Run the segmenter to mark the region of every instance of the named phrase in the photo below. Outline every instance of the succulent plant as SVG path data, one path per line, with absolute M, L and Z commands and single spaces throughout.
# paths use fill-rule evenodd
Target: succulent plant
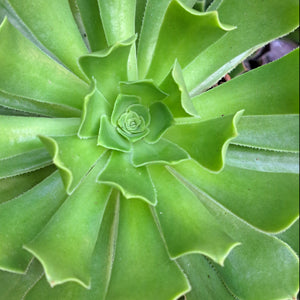
M 299 151 L 298 110 L 298 49 L 278 60 L 236 77 L 216 87 L 217 82 L 263 45 L 296 29 L 299 21 L 297 0 L 248 1 L 234 0 L 197 1 L 191 0 L 61 0 L 41 1 L 0 0 L 0 10 L 3 20 L 0 29 L 0 299 L 150 300 L 154 299 L 169 300 L 184 297 L 188 300 L 266 300 L 295 299 L 298 291 L 298 155 Z

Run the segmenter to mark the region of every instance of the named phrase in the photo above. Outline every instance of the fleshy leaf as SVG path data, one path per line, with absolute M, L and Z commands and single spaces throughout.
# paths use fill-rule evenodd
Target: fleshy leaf
M 174 258 L 190 253 L 198 252 L 211 258 L 221 265 L 223 265 L 225 259 L 233 248 L 239 244 L 224 232 L 221 227 L 197 198 L 196 196 L 162 166 L 150 166 L 150 173 L 152 177 L 157 191 L 158 203 L 155 209 L 157 217 L 165 239 L 171 257 Z
M 152 205 L 155 205 L 157 201 L 155 189 L 152 182 L 150 175 L 146 167 L 142 167 L 136 168 L 132 165 L 131 160 L 130 154 L 123 153 L 121 152 L 113 151 L 107 165 L 106 166 L 103 171 L 98 178 L 98 182 L 107 184 L 120 189 L 126 198 L 139 198 L 147 202 Z
M 299 91 L 298 87 L 299 77 L 299 51 L 296 50 L 278 60 L 250 71 L 197 96 L 192 99 L 195 107 L 202 118 L 208 119 L 231 113 L 241 109 L 245 109 L 244 115 L 283 114 L 294 114 L 299 112 Z
M 260 116 L 246 116 L 241 118 L 238 127 L 239 135 L 236 140 L 233 141 L 234 144 L 243 145 L 251 147 L 271 150 L 286 151 L 299 151 L 299 115 L 262 115 Z
M 63 105 L 78 109 L 81 109 L 83 96 L 87 93 L 88 87 L 85 83 L 59 64 L 51 59 L 33 44 L 24 37 L 5 19 L 0 27 L 0 40 L 1 38 L 0 53 L 1 57 L 5 57 L 5 59 L 1 59 L 0 64 L 1 71 L 0 76 L 0 90 L 15 95 L 23 96 L 38 101 Z M 63 86 L 60 82 L 64 82 Z
M 139 80 L 141 81 L 129 82 L 120 82 L 120 90 L 122 94 L 131 95 L 139 97 L 141 100 L 141 104 L 146 105 L 144 106 L 149 106 L 155 102 L 163 100 L 167 95 L 161 90 L 157 87 L 153 81 L 154 80 Z
M 183 68 L 197 57 L 200 53 L 226 33 L 226 30 L 230 30 L 235 27 L 221 25 L 218 18 L 217 12 L 201 13 L 191 9 L 176 0 L 172 0 L 169 5 L 165 15 L 164 20 L 161 26 L 159 35 L 156 46 L 149 69 L 146 75 L 147 78 L 151 78 L 160 84 L 170 70 L 176 58 Z
M 122 197 L 120 203 L 120 214 L 118 235 L 115 253 L 110 282 L 106 297 L 107 300 L 119 300 L 123 299 L 140 300 L 140 299 L 147 300 L 156 299 L 160 300 L 171 299 L 176 299 L 190 289 L 189 284 L 186 278 L 179 268 L 177 264 L 169 258 L 158 229 L 155 223 L 148 205 L 142 201 L 135 199 L 126 199 Z
M 12 157 L 0 160 L 1 169 L 0 170 L 0 178 L 10 177 L 33 171 L 49 165 L 52 163 L 52 159 L 49 154 L 45 149 L 39 149 L 24 153 Z
M 100 91 L 109 102 L 113 104 L 119 92 L 117 88 L 120 81 L 127 81 L 130 71 L 131 73 L 130 67 L 127 63 L 132 46 L 136 39 L 135 35 L 129 39 L 123 42 L 119 42 L 115 44 L 109 48 L 83 56 L 79 58 L 79 63 L 81 67 L 89 79 L 95 78 L 97 82 L 97 86 Z
M 100 145 L 106 148 L 124 152 L 129 152 L 131 148 L 131 146 L 130 142 L 119 134 L 114 126 L 112 126 L 107 116 L 103 115 L 101 118 L 100 127 L 97 143 L 97 145 Z
M 88 0 L 90 1 L 82 0 L 69 0 L 72 9 L 72 5 L 73 3 L 73 8 L 80 16 L 80 17 L 84 31 L 84 36 L 85 34 L 88 41 L 89 47 L 91 51 L 97 51 L 106 48 L 107 44 L 102 23 L 100 18 L 100 14 L 97 0 Z
M 297 218 L 299 214 L 298 209 L 298 204 L 299 194 L 298 185 L 299 175 L 286 173 L 269 173 L 244 169 L 227 165 L 221 173 L 217 174 L 213 174 L 208 172 L 192 161 L 188 161 L 172 166 L 178 173 L 188 178 L 189 181 L 208 194 L 240 218 L 246 221 L 257 228 L 269 232 L 278 232 L 283 230 L 292 224 Z
M 194 116 L 199 116 L 191 100 L 184 81 L 181 68 L 177 60 L 176 60 L 174 65 L 171 71 L 165 79 L 160 86 L 160 87 L 170 95 L 163 101 L 170 109 L 174 117 L 187 117 L 191 115 Z
M 184 77 L 187 84 L 187 88 L 193 97 L 209 88 L 255 51 L 270 41 L 286 34 L 295 29 L 299 26 L 299 1 L 295 0 L 285 0 L 287 1 L 278 0 L 263 2 L 259 0 L 246 1 L 234 0 L 223 0 L 218 9 L 219 16 L 222 21 L 236 26 L 237 28 L 230 32 L 214 43 L 208 48 L 183 70 Z M 278 20 L 286 20 L 286 22 L 278 22 Z M 257 12 L 259 6 L 259 15 Z
M 51 219 L 40 234 L 30 242 L 25 244 L 24 248 L 36 256 L 42 264 L 45 270 L 46 276 L 51 286 L 63 283 L 67 281 L 74 281 L 80 283 L 86 288 L 90 288 L 90 273 L 91 261 L 105 207 L 111 191 L 108 186 L 95 184 L 99 171 L 103 168 L 107 159 L 107 155 L 103 155 L 99 160 L 93 169 L 81 183 L 77 190 L 70 196 L 66 200 L 56 213 Z
M 95 83 L 94 87 L 91 93 L 86 96 L 85 98 L 82 115 L 81 119 L 81 123 L 79 128 L 78 135 L 81 138 L 87 138 L 97 136 L 99 131 L 99 121 L 102 115 L 110 115 L 112 109 L 111 106 L 97 88 Z
M 175 164 L 181 161 L 189 158 L 188 154 L 182 149 L 175 144 L 169 141 L 164 139 L 160 139 L 157 143 L 153 144 L 149 144 L 144 141 L 140 141 L 133 144 L 132 155 L 132 162 L 135 167 L 139 167 L 145 165 L 156 163 Z
M 226 157 L 226 164 L 235 167 L 246 169 L 259 171 L 263 172 L 280 173 L 292 173 L 296 174 L 299 173 L 299 153 L 291 152 L 267 151 L 269 150 L 257 149 L 235 145 L 230 145 L 227 152 Z
M 206 168 L 212 171 L 217 172 L 223 169 L 226 150 L 230 141 L 237 136 L 236 124 L 240 118 L 240 117 L 243 112 L 242 110 L 234 115 L 231 115 L 203 122 L 196 118 L 184 118 L 182 123 L 180 123 L 178 118 L 178 123 L 171 127 L 164 136 L 166 138 L 177 144 L 189 153 L 190 157 Z
M 0 116 L 0 129 L 1 127 L 0 136 L 0 159 L 1 159 L 17 155 L 43 147 L 43 145 L 36 135 L 60 135 L 60 136 L 76 134 L 80 122 L 80 118 L 61 118 L 53 119 L 49 118 L 31 117 Z
M 145 140 L 150 143 L 154 143 L 158 141 L 160 138 L 170 126 L 172 126 L 174 122 L 173 117 L 166 105 L 161 102 L 156 102 L 151 105 L 149 109 L 150 111 L 151 121 L 149 127 L 150 133 L 146 136 Z
M 11 177 L 0 179 L 0 204 L 12 199 L 22 194 L 33 187 L 55 171 L 55 167 L 53 165 L 34 171 Z
M 236 300 L 236 296 L 232 295 L 210 262 L 205 257 L 198 254 L 191 254 L 186 256 L 181 257 L 177 260 L 180 265 L 188 277 L 192 287 L 192 289 L 186 296 L 186 300 L 198 300 L 202 299 L 209 300 L 214 300 L 218 299 L 227 300 Z
M 118 120 L 121 116 L 126 110 L 130 105 L 141 103 L 139 98 L 135 96 L 131 96 L 127 95 L 119 94 L 114 104 L 114 108 L 111 117 L 111 122 L 114 126 L 118 126 L 117 125 Z
M 83 140 L 79 139 L 76 134 L 75 136 L 57 137 L 53 137 L 39 136 L 39 137 L 53 158 L 53 162 L 58 168 L 62 177 L 67 193 L 70 194 L 75 190 L 80 183 L 82 179 L 88 172 L 97 160 L 105 150 L 105 149 L 96 145 L 97 139 L 95 138 Z
M 6 202 L 0 205 L 0 238 L 1 242 L 0 255 L 0 268 L 6 270 L 13 272 L 21 273 L 25 272 L 26 268 L 32 257 L 29 253 L 22 248 L 23 244 L 31 240 L 45 225 L 62 203 L 66 196 L 62 182 L 58 172 L 48 177 L 40 183 L 25 193 L 14 199 Z
M 8 1 L 12 6 L 17 14 L 37 39 L 70 69 L 81 78 L 85 78 L 78 66 L 77 61 L 78 57 L 87 53 L 88 52 L 82 39 L 72 15 L 68 0 L 52 0 L 49 4 L 46 11 L 45 9 L 43 0 L 33 0 L 29 6 L 27 3 L 16 0 L 10 0 Z

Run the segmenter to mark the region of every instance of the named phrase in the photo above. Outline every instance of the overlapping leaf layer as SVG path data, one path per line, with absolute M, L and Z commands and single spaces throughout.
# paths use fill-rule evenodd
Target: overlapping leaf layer
M 264 44 L 295 29 L 298 25 L 298 1 L 182 0 L 112 0 L 70 0 L 34 1 L 0 0 L 0 16 L 4 17 L 0 30 L 0 299 L 154 300 L 171 300 L 186 295 L 187 300 L 243 299 L 247 300 L 292 299 L 298 291 L 298 260 L 295 244 L 298 209 L 298 87 L 298 49 L 270 64 L 249 72 L 215 88 L 207 90 L 249 55 Z

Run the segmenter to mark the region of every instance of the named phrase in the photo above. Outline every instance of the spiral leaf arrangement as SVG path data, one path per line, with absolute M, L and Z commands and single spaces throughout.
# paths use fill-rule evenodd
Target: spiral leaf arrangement
M 298 214 L 298 102 L 297 75 L 298 49 L 272 63 L 237 77 L 213 89 L 208 89 L 262 45 L 295 29 L 298 25 L 296 0 L 252 1 L 228 0 L 202 1 L 180 0 L 113 0 L 71 0 L 33 1 L 3 0 L 0 4 L 0 12 L 6 15 L 0 29 L 0 299 L 70 299 L 129 300 L 176 299 L 184 295 L 187 300 L 243 299 L 247 300 L 292 299 L 298 292 L 297 222 Z M 261 15 L 255 14 L 259 6 Z

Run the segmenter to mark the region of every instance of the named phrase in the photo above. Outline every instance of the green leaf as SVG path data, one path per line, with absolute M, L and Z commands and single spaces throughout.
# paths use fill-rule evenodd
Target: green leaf
M 187 178 L 193 184 L 215 199 L 221 204 L 237 216 L 259 229 L 268 232 L 278 232 L 283 230 L 291 225 L 299 215 L 298 208 L 299 191 L 297 187 L 299 178 L 298 174 L 279 173 L 268 173 L 240 168 L 227 165 L 221 173 L 217 174 L 213 174 L 202 168 L 196 163 L 191 161 L 187 161 L 171 167 Z
M 232 142 L 235 144 L 264 149 L 279 151 L 292 151 L 294 152 L 299 151 L 299 115 L 266 115 L 264 116 L 246 116 L 241 118 L 238 126 L 239 136 Z
M 76 134 L 80 120 L 77 118 L 58 118 L 56 119 L 33 117 L 0 116 L 0 128 L 2 129 L 0 132 L 0 159 L 1 159 L 17 155 L 43 147 L 43 145 L 38 138 L 37 135 L 58 135 L 62 136 Z
M 243 111 L 241 111 L 233 115 L 225 116 L 220 118 L 209 120 L 204 122 L 196 118 L 183 118 L 183 120 L 177 119 L 177 125 L 170 127 L 164 137 L 178 145 L 189 153 L 190 157 L 206 168 L 214 172 L 220 172 L 224 166 L 225 154 L 228 146 L 232 139 L 236 137 L 237 135 L 236 125 Z
M 16 0 L 9 0 L 9 2 L 20 18 L 37 39 L 71 70 L 76 74 L 83 79 L 85 79 L 77 63 L 77 59 L 78 57 L 87 53 L 87 49 L 82 39 L 72 15 L 68 0 L 52 0 L 47 7 L 47 11 L 45 9 L 43 0 L 33 0 L 29 6 L 27 3 Z
M 59 137 L 57 136 L 54 137 L 38 136 L 49 152 L 53 159 L 53 163 L 58 167 L 66 190 L 69 195 L 77 188 L 81 181 L 98 159 L 105 151 L 105 149 L 97 146 L 97 140 L 96 138 L 81 140 L 76 135 L 72 136 Z
M 284 35 L 298 27 L 299 21 L 299 17 L 298 13 L 299 7 L 299 1 L 295 0 L 281 1 L 283 0 L 265 1 L 255 0 L 251 1 L 229 0 L 223 0 L 218 10 L 220 20 L 238 27 L 233 31 L 229 32 L 224 36 L 213 44 L 204 52 L 185 68 L 183 72 L 187 87 L 193 97 L 209 88 L 253 52 L 270 41 Z M 259 6 L 259 14 L 257 13 Z
M 136 0 L 129 0 L 125 2 L 121 0 L 113 0 L 108 2 L 104 0 L 98 0 L 102 22 L 104 29 L 106 38 L 109 45 L 113 45 L 113 44 L 129 38 L 135 34 L 135 12 Z
M 144 141 L 140 141 L 133 144 L 132 155 L 132 162 L 135 167 L 139 167 L 145 165 L 156 163 L 175 164 L 181 161 L 189 158 L 188 154 L 182 149 L 169 141 L 164 139 L 160 139 L 157 143 L 153 144 L 149 144 Z
M 202 299 L 209 300 L 214 300 L 218 299 L 227 300 L 233 300 L 237 298 L 232 295 L 216 271 L 211 263 L 206 258 L 201 255 L 197 254 L 191 254 L 186 256 L 181 257 L 177 260 L 180 265 L 188 277 L 192 287 L 192 289 L 186 296 L 186 300 L 198 300 Z
M 91 80 L 94 78 L 97 82 L 97 86 L 100 91 L 109 102 L 109 103 L 113 104 L 119 92 L 117 88 L 120 81 L 124 81 L 128 80 L 129 74 L 132 71 L 130 67 L 127 63 L 131 49 L 137 37 L 133 36 L 131 38 L 123 42 L 119 42 L 115 44 L 109 48 L 83 56 L 79 57 L 79 63 L 81 67 L 89 79 Z
M 299 112 L 299 90 L 298 88 L 299 76 L 299 52 L 300 51 L 296 50 L 278 60 L 248 72 L 195 97 L 192 100 L 195 107 L 203 119 L 208 119 L 220 116 L 225 114 L 229 114 L 241 109 L 245 109 L 244 115 L 283 114 L 294 114 Z
M 122 192 L 126 198 L 138 198 L 143 200 L 152 205 L 155 205 L 157 201 L 155 189 L 152 182 L 150 175 L 146 167 L 142 167 L 136 168 L 132 165 L 131 160 L 130 154 L 128 154 L 116 151 L 113 151 L 109 160 L 106 166 L 98 178 L 98 182 L 107 184 L 117 188 L 122 191 Z
M 141 298 L 145 300 L 156 299 L 160 300 L 171 299 L 175 299 L 190 289 L 189 284 L 186 278 L 175 262 L 170 260 L 148 205 L 142 201 L 135 199 L 126 199 L 122 197 L 120 203 L 120 214 L 118 235 L 110 282 L 106 297 L 107 300 L 119 300 L 123 299 L 140 300 Z
M 97 0 L 88 1 L 84 0 L 72 0 L 75 9 L 78 10 L 86 36 L 88 40 L 89 47 L 91 51 L 97 51 L 106 48 L 107 44 L 105 36 L 104 31 L 100 17 L 100 13 Z M 69 4 L 72 5 L 72 3 Z
M 235 145 L 230 145 L 227 152 L 226 157 L 226 164 L 235 167 L 251 170 L 263 172 L 280 173 L 290 173 L 299 174 L 299 153 L 287 152 L 270 151 L 266 150 L 258 149 Z
M 0 285 L 1 295 L 2 299 L 18 300 L 23 299 L 32 286 L 43 274 L 43 270 L 41 266 L 37 260 L 32 260 L 27 269 L 25 274 L 19 274 L 2 271 L 0 269 Z
M 188 253 L 201 253 L 211 258 L 223 266 L 225 259 L 233 248 L 239 244 L 224 232 L 221 227 L 197 198 L 196 196 L 162 166 L 150 166 L 150 172 L 152 177 L 157 191 L 158 203 L 155 208 L 156 214 L 166 242 L 170 255 L 173 259 Z
M 102 115 L 110 115 L 112 109 L 111 106 L 97 88 L 96 81 L 94 84 L 92 92 L 85 97 L 83 109 L 81 119 L 81 123 L 78 132 L 78 136 L 81 138 L 85 138 L 94 137 L 98 135 L 99 131 L 99 121 Z
M 31 99 L 6 93 L 0 90 L 0 105 L 6 108 L 16 110 L 20 112 L 35 114 L 42 116 L 55 117 L 80 117 L 81 113 L 80 109 L 73 108 L 69 106 L 59 104 L 49 103 L 38 101 Z
M 156 102 L 151 105 L 149 109 L 150 111 L 151 121 L 149 127 L 150 132 L 149 133 L 145 138 L 145 140 L 149 143 L 156 143 L 166 131 L 169 127 L 171 127 L 174 123 L 173 117 L 170 111 L 164 103 L 160 102 Z
M 32 257 L 29 253 L 22 248 L 23 244 L 33 239 L 45 225 L 62 203 L 66 196 L 62 182 L 58 172 L 56 172 L 25 193 L 14 199 L 0 204 L 0 237 L 2 245 L 0 249 L 0 269 L 18 273 L 24 273 Z
M 130 142 L 119 134 L 116 129 L 110 122 L 107 116 L 103 115 L 101 118 L 100 127 L 97 143 L 97 145 L 100 145 L 106 148 L 124 152 L 129 152 L 131 148 L 131 146 Z
M 182 73 L 181 67 L 176 59 L 174 66 L 171 71 L 162 83 L 160 87 L 168 93 L 168 97 L 163 101 L 170 109 L 174 117 L 187 117 L 191 115 L 194 116 L 199 116 L 191 100 L 186 87 Z
M 1 167 L 0 172 L 0 178 L 10 177 L 33 171 L 49 165 L 53 162 L 48 152 L 44 149 L 38 149 L 30 152 L 23 153 L 12 157 L 0 160 Z
M 140 103 L 146 106 L 149 106 L 155 102 L 163 100 L 167 95 L 162 90 L 157 87 L 153 81 L 154 80 L 139 80 L 141 81 L 129 82 L 120 82 L 120 90 L 122 94 L 131 95 L 139 97 L 141 102 Z
M 99 233 L 92 259 L 93 263 L 91 267 L 91 289 L 86 289 L 77 283 L 71 282 L 67 282 L 61 285 L 50 287 L 48 282 L 44 277 L 33 286 L 28 293 L 25 300 L 39 300 L 43 298 L 50 299 L 62 299 L 66 300 L 77 299 L 93 300 L 98 299 L 105 299 L 105 296 L 110 278 L 114 252 L 114 243 L 116 242 L 117 226 L 119 215 L 119 193 L 112 193 L 111 197 L 106 206 Z
M 200 13 L 195 10 L 190 9 L 186 6 L 176 0 L 172 0 L 169 5 L 165 15 L 164 20 L 161 26 L 155 50 L 153 56 L 149 56 L 152 60 L 146 75 L 147 78 L 151 78 L 160 84 L 168 73 L 175 61 L 177 59 L 183 68 L 197 57 L 200 53 L 226 33 L 226 30 L 231 30 L 233 27 L 221 25 L 216 12 L 204 13 Z
M 67 281 L 74 281 L 80 283 L 86 288 L 90 288 L 90 269 L 92 261 L 92 257 L 105 207 L 111 191 L 108 186 L 95 184 L 99 172 L 105 164 L 108 156 L 103 156 L 98 161 L 94 168 L 86 177 L 75 192 L 70 196 L 66 200 L 56 213 L 51 219 L 40 234 L 30 242 L 25 243 L 24 248 L 37 257 L 44 267 L 46 276 L 51 286 L 63 283 Z
M 81 109 L 83 102 L 83 98 L 88 90 L 88 86 L 69 71 L 56 62 L 51 59 L 33 44 L 24 37 L 5 19 L 0 28 L 0 37 L 1 41 L 0 48 L 0 67 L 1 71 L 0 76 L 0 90 L 3 92 L 31 99 L 40 102 L 52 103 L 57 105 L 68 106 L 72 108 Z M 62 86 L 61 82 L 65 83 Z
M 0 179 L 0 204 L 7 201 L 12 199 L 22 194 L 43 180 L 53 172 L 56 170 L 53 165 L 50 166 L 28 173 L 25 173 L 17 176 Z

